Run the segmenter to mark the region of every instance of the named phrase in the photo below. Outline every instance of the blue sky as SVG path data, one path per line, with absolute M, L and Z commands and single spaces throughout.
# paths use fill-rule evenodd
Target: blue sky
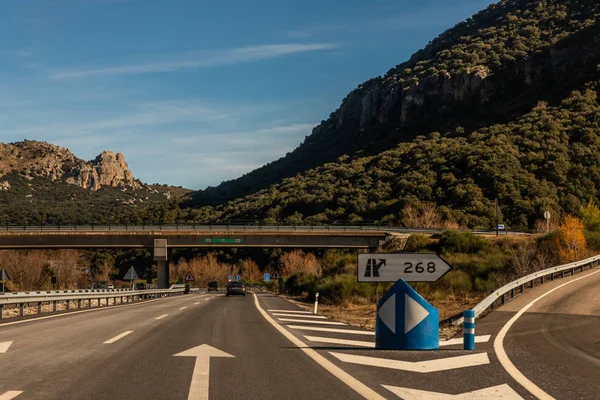
M 135 176 L 148 183 L 158 182 L 198 189 L 232 179 L 285 155 L 303 141 L 315 126 L 337 108 L 344 97 L 361 82 L 386 72 L 445 30 L 487 6 L 491 0 L 302 1 L 222 0 L 218 1 L 179 0 L 0 0 L 0 141 L 11 142 L 25 139 L 42 140 L 68 147 L 80 158 L 91 159 L 104 150 L 123 152 Z

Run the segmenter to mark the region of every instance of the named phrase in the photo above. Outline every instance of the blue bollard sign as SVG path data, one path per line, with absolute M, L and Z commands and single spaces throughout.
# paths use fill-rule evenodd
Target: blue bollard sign
M 439 348 L 439 317 L 438 310 L 431 305 L 401 278 L 386 293 L 377 305 L 376 332 L 376 349 L 407 350 L 431 350 Z

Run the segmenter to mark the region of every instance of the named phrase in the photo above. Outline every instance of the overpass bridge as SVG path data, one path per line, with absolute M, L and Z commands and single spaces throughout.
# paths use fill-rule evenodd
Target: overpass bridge
M 126 225 L 112 226 L 16 226 L 0 227 L 0 249 L 38 249 L 125 248 L 152 248 L 158 271 L 158 288 L 167 288 L 169 283 L 168 248 L 222 248 L 243 247 L 282 248 L 351 248 L 376 250 L 389 235 L 387 227 L 371 226 L 291 226 L 175 225 L 133 226 Z

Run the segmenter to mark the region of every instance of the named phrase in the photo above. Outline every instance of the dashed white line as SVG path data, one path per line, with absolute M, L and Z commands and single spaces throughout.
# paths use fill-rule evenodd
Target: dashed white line
M 194 305 L 196 305 L 200 304 L 200 302 L 195 302 Z
M 281 321 L 286 322 L 307 323 L 313 324 L 332 325 L 347 325 L 345 324 L 340 322 L 326 321 L 322 321 L 304 320 L 300 319 L 282 318 L 277 318 Z
M 179 310 L 183 310 L 187 308 L 187 306 L 186 306 L 179 308 Z
M 288 310 L 284 310 L 270 309 L 267 311 L 272 312 L 282 312 L 289 313 L 306 314 L 311 314 L 310 312 L 306 311 Z
M 8 391 L 0 395 L 0 400 L 9 400 L 13 399 L 23 393 L 23 391 Z
M 412 362 L 385 358 L 380 358 L 341 353 L 328 352 L 333 356 L 343 362 L 361 365 L 379 367 L 412 372 L 427 373 L 469 367 L 489 364 L 489 359 L 487 353 L 480 353 L 462 356 L 450 357 L 432 360 Z
M 354 340 L 340 339 L 325 337 L 303 336 L 308 340 L 314 342 L 326 343 L 337 344 L 360 347 L 366 347 L 375 348 L 375 342 L 360 341 Z
M 596 274 L 600 272 L 600 271 L 597 271 L 572 280 L 560 285 L 538 297 L 524 307 L 505 324 L 496 337 L 494 343 L 494 347 L 498 360 L 511 377 L 532 394 L 539 399 L 544 400 L 555 399 L 544 391 L 518 370 L 507 355 L 503 346 L 504 339 L 507 333 L 512 326 L 523 314 L 537 302 L 557 290 L 572 283 Z
M 102 343 L 107 344 L 111 344 L 132 333 L 134 332 L 132 331 L 126 331 L 122 333 Z
M 357 330 L 343 329 L 330 328 L 320 327 L 305 326 L 299 325 L 287 325 L 287 327 L 291 329 L 302 330 L 308 330 L 324 332 L 351 334 L 359 335 L 374 336 L 374 332 Z
M 326 319 L 328 318 L 324 316 L 314 315 L 304 315 L 281 313 L 273 313 L 274 316 L 278 316 L 291 317 L 298 318 L 317 319 Z
M 162 315 L 158 317 L 154 318 L 157 320 L 159 320 L 168 316 L 168 314 L 163 314 L 165 315 Z

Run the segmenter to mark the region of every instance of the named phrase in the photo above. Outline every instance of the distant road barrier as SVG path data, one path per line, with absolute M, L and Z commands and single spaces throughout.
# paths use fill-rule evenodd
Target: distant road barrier
M 549 277 L 551 281 L 558 277 L 564 277 L 566 273 L 575 274 L 576 270 L 583 272 L 585 267 L 592 268 L 594 264 L 600 265 L 600 255 L 598 255 L 587 259 L 553 267 L 543 270 L 535 272 L 517 280 L 511 282 L 501 287 L 485 298 L 473 308 L 475 318 L 480 315 L 489 308 L 494 308 L 496 302 L 500 302 L 502 305 L 516 296 L 524 292 L 528 283 L 530 288 L 534 287 L 537 280 L 542 284 L 545 282 L 545 278 Z M 452 322 L 455 326 L 463 323 L 465 317 L 461 317 Z
M 70 310 L 72 301 L 76 301 L 77 308 L 80 309 L 87 303 L 87 308 L 92 308 L 92 300 L 97 300 L 97 306 L 100 307 L 102 299 L 105 299 L 105 305 L 108 305 L 109 299 L 113 299 L 113 305 L 138 301 L 146 299 L 157 298 L 184 294 L 184 288 L 176 288 L 174 289 L 161 289 L 139 290 L 126 289 L 98 290 L 74 290 L 58 291 L 14 292 L 0 293 L 0 319 L 2 319 L 3 310 L 6 305 L 15 305 L 19 307 L 19 315 L 23 317 L 25 305 L 37 304 L 37 313 L 42 314 L 42 304 L 52 304 L 52 311 L 56 311 L 58 302 L 65 302 L 66 306 L 66 310 Z
M 48 231 L 55 232 L 59 231 L 72 232 L 151 232 L 160 231 L 175 232 L 179 231 L 186 232 L 195 231 L 204 232 L 289 232 L 364 231 L 402 233 L 409 234 L 413 233 L 438 234 L 450 230 L 443 228 L 414 228 L 396 227 L 377 224 L 327 225 L 258 225 L 224 224 L 206 225 L 184 224 L 170 224 L 168 225 L 43 225 L 10 225 L 0 226 L 0 232 L 40 232 Z M 505 230 L 499 232 L 500 236 L 531 234 L 533 231 L 521 231 Z M 496 230 L 482 230 L 458 229 L 476 234 L 496 234 Z

